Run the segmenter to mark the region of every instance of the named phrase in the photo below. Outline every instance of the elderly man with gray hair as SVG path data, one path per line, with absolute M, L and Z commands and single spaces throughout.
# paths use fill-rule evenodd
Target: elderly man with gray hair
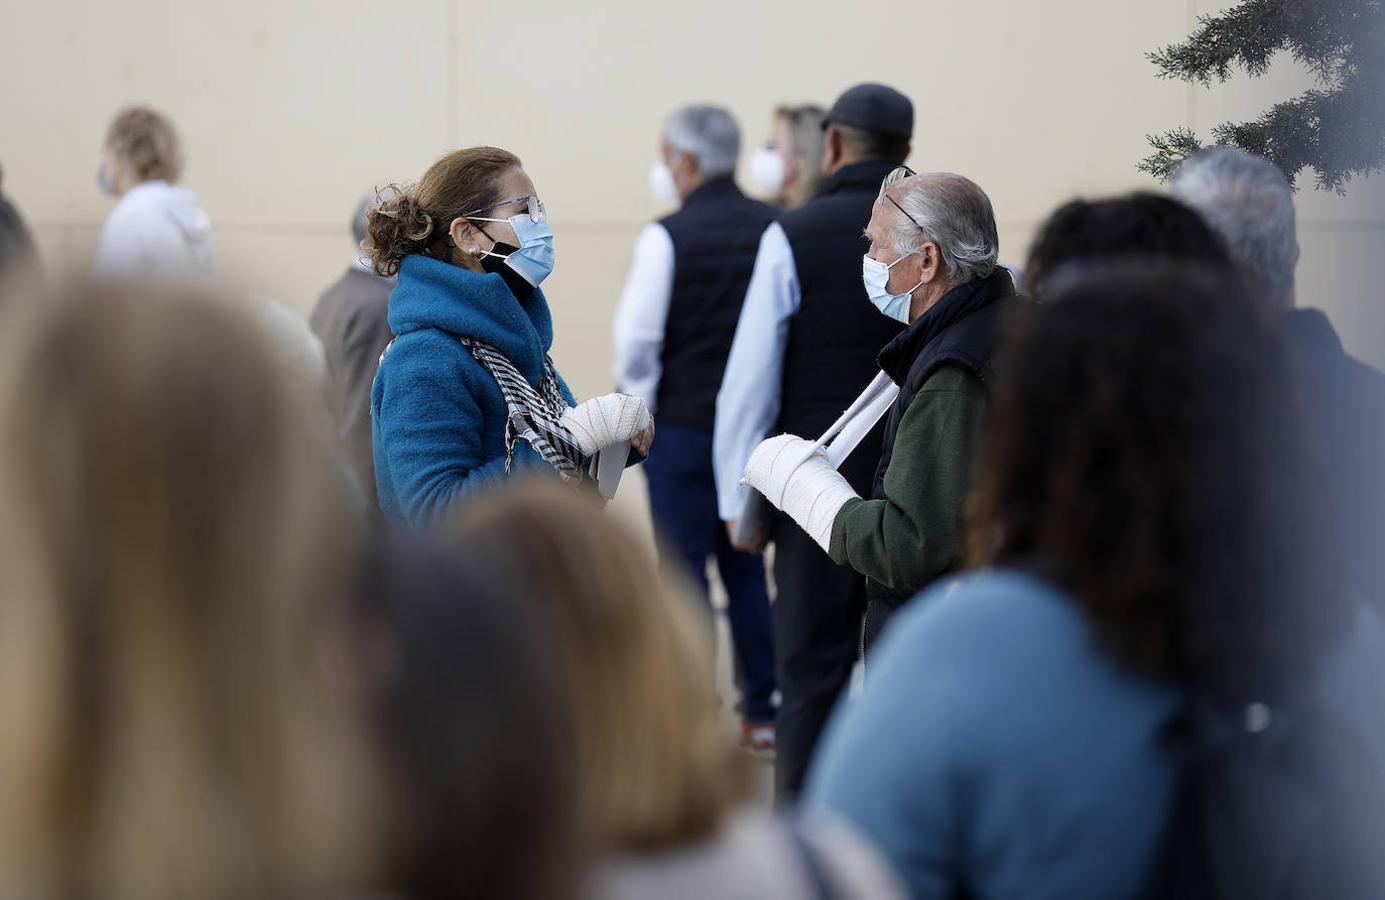
M 681 208 L 641 231 L 614 325 L 616 356 L 615 375 L 621 391 L 639 396 L 659 415 L 660 440 L 644 464 L 653 519 L 663 543 L 707 593 L 707 562 L 713 558 L 728 595 L 728 620 L 743 683 L 743 742 L 766 753 L 774 748 L 774 648 L 771 612 L 762 557 L 733 549 L 718 514 L 712 452 L 716 400 L 762 234 L 775 216 L 774 208 L 744 196 L 733 181 L 740 149 L 740 129 L 731 115 L 719 106 L 695 105 L 678 109 L 667 119 L 651 181 L 658 200 Z
M 806 457 L 774 492 L 784 509 L 836 562 L 846 564 L 867 577 L 866 644 L 873 643 L 892 614 L 932 581 L 958 567 L 962 559 L 964 506 L 980 425 L 988 404 L 987 386 L 1001 318 L 1017 297 L 1010 273 L 997 264 L 999 245 L 994 213 L 987 195 L 969 179 L 950 173 L 917 174 L 902 166 L 884 181 L 867 229 L 870 246 L 862 264 L 866 295 L 879 311 L 909 326 L 879 353 L 879 366 L 900 389 L 888 416 L 871 499 L 861 499 L 820 450 L 811 453 L 804 438 L 785 434 L 762 443 L 746 468 L 745 483 L 769 494 L 772 479 L 783 479 L 785 462 Z
M 1309 410 L 1317 421 L 1331 460 L 1329 481 L 1355 583 L 1361 594 L 1385 608 L 1385 553 L 1381 553 L 1380 538 L 1385 522 L 1385 376 L 1381 372 L 1348 355 L 1327 316 L 1319 309 L 1296 308 L 1295 269 L 1299 254 L 1292 187 L 1280 169 L 1263 158 L 1232 147 L 1217 147 L 1197 153 L 1182 164 L 1171 181 L 1172 194 L 1201 213 L 1222 237 L 1253 288 L 1281 314 L 1286 334 L 1298 352 Z

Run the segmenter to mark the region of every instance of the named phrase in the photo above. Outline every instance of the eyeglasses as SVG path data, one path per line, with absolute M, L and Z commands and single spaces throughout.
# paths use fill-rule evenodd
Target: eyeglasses
M 524 203 L 530 221 L 536 223 L 545 216 L 545 207 L 535 194 L 523 197 L 510 199 L 475 210 L 463 217 L 480 221 L 506 222 L 509 218 L 491 218 L 477 215 L 477 213 L 487 212 L 515 204 Z
M 901 164 L 891 171 L 882 182 L 881 189 L 883 191 L 908 177 L 916 176 L 918 173 L 907 165 Z
M 888 188 L 901 181 L 918 173 L 907 165 L 900 165 L 891 171 L 882 182 L 880 190 L 880 197 L 887 200 L 893 205 L 921 231 L 924 230 L 914 217 L 907 212 L 898 202 L 888 195 Z

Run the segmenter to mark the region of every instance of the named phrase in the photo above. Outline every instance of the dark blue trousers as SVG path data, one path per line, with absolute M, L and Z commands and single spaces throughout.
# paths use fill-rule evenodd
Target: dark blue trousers
M 656 439 L 645 465 L 651 509 L 666 566 L 672 557 L 691 574 L 706 599 L 708 595 L 707 560 L 714 557 L 728 596 L 728 616 L 733 645 L 738 659 L 747 720 L 757 723 L 774 722 L 775 658 L 773 625 L 762 556 L 734 551 L 718 512 L 712 462 L 712 431 L 677 424 L 660 422 Z

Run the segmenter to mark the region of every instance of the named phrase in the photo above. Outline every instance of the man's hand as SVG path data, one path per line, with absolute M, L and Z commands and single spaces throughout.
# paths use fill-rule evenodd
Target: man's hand
M 737 551 L 752 553 L 762 553 L 768 544 L 768 524 L 763 521 L 757 522 L 747 540 L 740 540 L 740 522 L 734 520 L 725 522 L 731 546 Z

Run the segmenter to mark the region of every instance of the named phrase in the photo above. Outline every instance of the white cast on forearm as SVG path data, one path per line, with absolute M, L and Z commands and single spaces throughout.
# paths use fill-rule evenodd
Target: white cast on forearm
M 589 457 L 600 450 L 628 442 L 651 426 L 652 418 L 644 401 L 638 397 L 622 394 L 609 394 L 589 400 L 566 412 L 560 422 L 572 435 L 583 453 Z
M 843 505 L 858 495 L 827 459 L 825 450 L 806 440 L 792 435 L 782 435 L 763 442 L 754 451 L 746 468 L 744 483 L 761 492 L 774 506 L 787 514 L 826 551 L 830 546 L 832 526 Z

